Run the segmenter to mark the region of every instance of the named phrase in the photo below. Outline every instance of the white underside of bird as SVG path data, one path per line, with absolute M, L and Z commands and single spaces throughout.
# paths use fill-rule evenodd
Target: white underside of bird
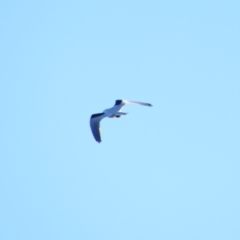
M 129 104 L 136 104 L 144 106 L 148 106 L 151 107 L 152 105 L 148 103 L 138 102 L 139 101 L 121 100 L 116 100 L 115 103 L 115 105 L 111 108 L 105 110 L 101 113 L 93 114 L 90 119 L 90 128 L 91 126 L 92 133 L 96 141 L 100 143 L 101 141 L 100 126 L 100 122 L 103 118 L 107 117 L 112 118 L 118 118 L 123 115 L 124 115 L 128 114 L 126 112 L 122 112 L 120 111 L 124 105 Z

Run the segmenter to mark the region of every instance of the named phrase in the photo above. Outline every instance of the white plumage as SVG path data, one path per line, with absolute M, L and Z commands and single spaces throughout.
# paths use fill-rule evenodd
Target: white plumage
M 140 102 L 136 101 L 124 100 L 116 100 L 115 103 L 115 105 L 111 108 L 105 110 L 101 113 L 93 114 L 90 119 L 90 124 L 92 132 L 93 135 L 96 141 L 100 143 L 101 141 L 100 126 L 100 122 L 103 118 L 107 117 L 112 118 L 117 117 L 118 119 L 121 115 L 125 115 L 128 113 L 122 112 L 120 111 L 125 104 L 136 104 L 146 106 L 152 106 L 151 104 L 147 103 Z

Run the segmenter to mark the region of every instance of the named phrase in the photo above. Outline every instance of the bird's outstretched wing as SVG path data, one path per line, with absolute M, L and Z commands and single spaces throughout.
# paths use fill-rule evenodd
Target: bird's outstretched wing
M 96 141 L 100 143 L 101 141 L 100 126 L 100 122 L 105 116 L 105 114 L 103 113 L 99 113 L 97 114 L 93 114 L 90 119 L 90 125 L 92 132 L 93 135 Z
M 153 104 L 136 101 L 126 100 L 116 100 L 116 104 L 117 102 L 118 101 L 119 101 L 119 103 L 124 105 L 125 104 L 136 104 L 140 105 L 147 106 L 151 107 L 152 105 Z

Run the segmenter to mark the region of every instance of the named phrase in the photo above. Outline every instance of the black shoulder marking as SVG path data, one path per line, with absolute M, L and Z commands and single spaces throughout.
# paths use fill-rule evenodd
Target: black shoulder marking
M 91 119 L 97 117 L 104 115 L 104 113 L 99 113 L 91 115 Z
M 115 103 L 115 105 L 120 105 L 122 102 L 122 100 L 116 100 Z

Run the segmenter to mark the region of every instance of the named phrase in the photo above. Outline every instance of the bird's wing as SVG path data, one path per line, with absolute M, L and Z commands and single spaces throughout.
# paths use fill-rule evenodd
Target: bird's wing
M 105 114 L 103 113 L 99 113 L 97 114 L 93 114 L 90 119 L 90 125 L 92 132 L 93 135 L 96 141 L 100 143 L 101 142 L 100 127 L 100 122 L 105 116 Z
M 126 100 L 122 100 L 122 103 L 128 104 L 132 104 L 130 103 L 135 104 L 146 106 L 152 107 L 151 106 L 153 105 L 149 103 L 145 103 L 137 101 Z

